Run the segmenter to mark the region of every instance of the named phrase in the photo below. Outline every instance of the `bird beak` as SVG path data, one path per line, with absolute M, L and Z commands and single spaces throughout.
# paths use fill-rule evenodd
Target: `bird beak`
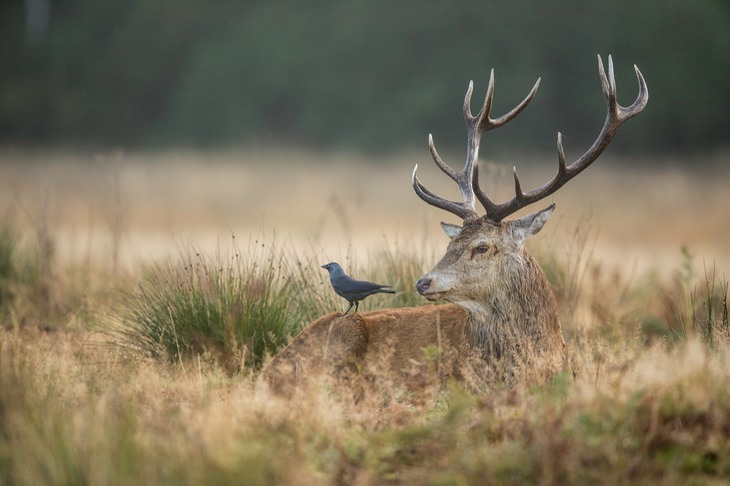
M 325 265 L 323 265 L 320 267 L 326 269 L 327 267 L 326 263 Z

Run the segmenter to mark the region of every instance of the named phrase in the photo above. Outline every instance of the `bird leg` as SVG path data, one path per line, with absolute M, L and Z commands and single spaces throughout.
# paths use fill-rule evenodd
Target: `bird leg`
M 357 309 L 356 302 L 350 302 L 350 305 L 344 314 L 345 315 L 347 315 L 354 305 L 356 306 L 356 311 L 357 313 Z

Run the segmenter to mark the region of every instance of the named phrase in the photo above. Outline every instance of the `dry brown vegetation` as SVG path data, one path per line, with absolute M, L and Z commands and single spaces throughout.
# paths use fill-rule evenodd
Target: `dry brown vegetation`
M 0 274 L 0 484 L 157 484 L 161 483 L 314 484 L 656 483 L 722 483 L 730 477 L 730 338 L 726 308 L 730 201 L 728 157 L 703 173 L 680 169 L 671 163 L 636 169 L 631 162 L 604 159 L 557 198 L 557 212 L 530 248 L 546 270 L 560 304 L 565 337 L 578 371 L 575 380 L 563 374 L 550 384 L 474 395 L 453 382 L 442 387 L 437 378 L 437 350 L 424 349 L 424 364 L 407 388 L 387 381 L 356 406 L 345 391 L 324 385 L 292 400 L 277 399 L 256 384 L 258 368 L 246 358 L 242 341 L 220 347 L 204 342 L 172 360 L 138 353 L 119 345 L 99 328 L 122 322 L 140 289 L 152 282 L 163 288 L 168 276 L 200 256 L 189 255 L 190 241 L 210 270 L 226 266 L 232 233 L 244 254 L 257 255 L 248 242 L 273 246 L 283 256 L 284 287 L 302 297 L 291 304 L 303 319 L 340 308 L 315 264 L 337 259 L 356 274 L 396 283 L 401 301 L 379 296 L 364 302 L 364 309 L 408 304 L 415 275 L 432 266 L 447 244 L 437 223 L 443 215 L 426 207 L 413 195 L 408 183 L 413 164 L 429 154 L 392 157 L 364 167 L 356 156 L 282 153 L 54 156 L 3 152 L 0 201 L 5 213 L 0 244 L 13 246 L 11 272 Z M 546 167 L 519 164 L 525 187 L 553 170 L 552 158 Z M 510 175 L 494 168 L 494 188 L 507 194 Z M 452 190 L 426 169 L 421 176 L 443 195 Z M 255 279 L 246 288 L 251 299 L 263 296 L 263 282 Z M 195 279 L 211 297 L 211 280 Z

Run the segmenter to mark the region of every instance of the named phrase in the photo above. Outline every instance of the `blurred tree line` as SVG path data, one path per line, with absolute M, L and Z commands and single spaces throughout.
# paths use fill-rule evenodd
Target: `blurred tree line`
M 638 64 L 650 87 L 650 102 L 645 112 L 629 124 L 614 145 L 633 152 L 705 152 L 727 147 L 730 122 L 730 3 L 725 0 L 625 0 L 598 2 L 580 0 L 524 1 L 330 1 L 82 0 L 13 0 L 0 5 L 0 144 L 115 146 L 134 148 L 262 146 L 283 145 L 314 149 L 348 148 L 373 152 L 426 146 L 427 133 L 433 133 L 438 147 L 461 148 L 465 140 L 461 106 L 469 79 L 475 79 L 474 112 L 480 108 L 491 68 L 495 68 L 495 115 L 500 115 L 523 99 L 539 75 L 543 80 L 536 99 L 519 118 L 485 140 L 485 145 L 526 151 L 553 150 L 557 130 L 563 131 L 568 149 L 584 150 L 598 133 L 605 114 L 595 54 L 614 56 L 620 103 L 631 104 L 638 88 L 632 65 Z

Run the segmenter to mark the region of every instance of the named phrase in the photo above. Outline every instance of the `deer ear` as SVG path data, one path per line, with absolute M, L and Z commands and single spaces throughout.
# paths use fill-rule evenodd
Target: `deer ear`
M 551 204 L 550 206 L 536 213 L 511 221 L 512 233 L 516 240 L 520 243 L 524 242 L 525 239 L 538 233 L 542 228 L 552 213 L 555 207 L 555 204 Z
M 458 235 L 461 231 L 462 227 L 455 225 L 443 222 L 440 222 L 441 226 L 444 231 L 449 238 L 452 239 Z

